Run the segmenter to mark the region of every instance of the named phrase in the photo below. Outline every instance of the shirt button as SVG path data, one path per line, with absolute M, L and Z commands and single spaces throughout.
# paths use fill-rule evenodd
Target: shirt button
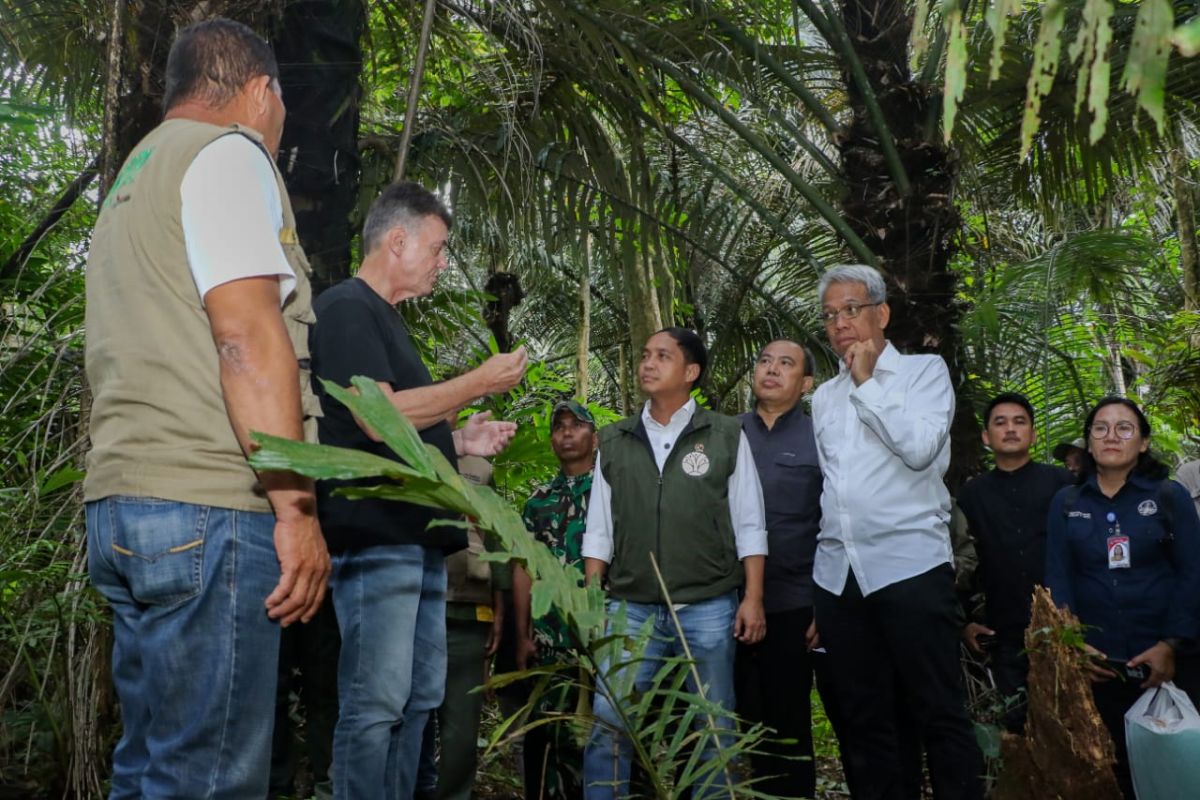
M 665 448 L 663 449 L 670 449 L 670 444 L 668 443 L 664 443 L 663 447 Z

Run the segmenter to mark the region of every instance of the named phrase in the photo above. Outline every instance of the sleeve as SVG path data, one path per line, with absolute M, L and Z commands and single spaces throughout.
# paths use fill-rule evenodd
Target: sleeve
M 534 521 L 532 513 L 532 501 L 538 495 L 538 491 L 534 491 L 536 492 L 528 498 L 522 508 L 522 520 L 525 526 L 526 530 L 536 537 L 536 533 L 534 527 Z
M 767 555 L 767 537 L 763 496 L 758 472 L 748 440 L 744 432 L 740 432 L 735 468 L 728 481 L 728 492 L 730 512 L 735 534 L 738 558 L 743 559 L 749 556 Z
M 369 309 L 352 298 L 341 298 L 321 309 L 310 338 L 310 348 L 314 373 L 320 378 L 344 387 L 349 385 L 353 376 L 365 376 L 374 380 L 394 384 L 398 381 L 387 354 L 382 335 Z
M 1171 590 L 1172 594 L 1164 637 L 1175 637 L 1194 641 L 1200 633 L 1200 541 L 1200 521 L 1193 502 L 1186 489 L 1173 481 L 1168 481 L 1167 495 L 1172 507 L 1173 542 L 1172 549 L 1173 570 L 1175 574 Z
M 614 548 L 611 518 L 611 489 L 604 478 L 601 467 L 601 454 L 597 452 L 594 467 L 591 492 L 589 497 L 586 527 L 581 546 L 581 553 L 584 558 L 592 558 L 611 563 Z
M 822 399 L 824 384 L 813 393 L 810 406 L 814 436 L 818 459 L 818 465 L 823 476 L 827 471 L 827 466 L 825 462 L 825 455 L 820 440 L 820 433 L 823 427 L 824 417 L 824 405 Z
M 282 306 L 295 287 L 295 275 L 284 254 L 279 236 L 283 224 L 282 205 L 275 173 L 264 151 L 245 136 L 231 134 L 219 138 L 202 149 L 188 168 L 181 183 L 181 218 L 188 261 L 202 304 L 209 290 L 226 283 L 251 277 L 278 276 L 280 280 L 280 301 Z
M 875 377 L 850 390 L 849 396 L 860 420 L 878 436 L 885 446 L 898 456 L 906 466 L 915 471 L 923 470 L 933 463 L 947 440 L 954 412 L 955 398 L 947 367 L 942 358 L 924 358 L 909 381 L 893 380 L 886 389 Z
M 1048 510 L 1045 575 L 1044 583 L 1057 606 L 1074 610 L 1075 604 L 1074 597 L 1071 558 L 1066 532 L 1066 519 L 1064 515 L 1065 497 L 1070 488 L 1060 490 L 1054 497 Z

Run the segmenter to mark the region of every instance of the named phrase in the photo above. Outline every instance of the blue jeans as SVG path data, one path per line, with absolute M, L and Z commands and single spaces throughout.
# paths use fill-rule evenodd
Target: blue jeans
M 408 800 L 414 792 L 424 730 L 430 713 L 442 703 L 446 670 L 445 594 L 446 576 L 444 553 L 417 545 L 381 545 L 335 554 L 330 585 L 343 641 L 338 670 L 339 716 L 334 736 L 332 774 L 335 798 L 342 800 Z
M 688 605 L 676 612 L 708 699 L 729 710 L 735 707 L 733 674 L 736 642 L 733 636 L 733 626 L 738 602 L 735 592 Z M 621 730 L 620 718 L 608 693 L 597 687 L 593 709 L 596 720 L 586 747 L 584 761 L 585 800 L 608 800 L 627 796 L 633 746 Z M 644 653 L 644 659 L 637 664 L 632 688 L 638 695 L 651 688 L 654 676 L 661 666 L 661 659 L 685 655 L 667 605 L 626 602 L 626 626 L 624 631 L 613 630 L 610 622 L 610 633 L 636 634 L 646 621 L 653 619 L 650 641 Z M 729 794 L 719 772 L 707 786 L 694 786 L 692 796 L 696 800 Z M 716 758 L 716 742 L 711 735 L 702 738 L 702 761 Z M 732 720 L 725 715 L 715 719 L 717 729 L 732 729 Z M 619 667 L 608 681 L 609 686 L 621 682 Z M 621 603 L 609 601 L 610 619 Z M 695 694 L 697 688 L 689 675 L 687 689 Z M 697 725 L 705 725 L 708 719 L 701 714 Z M 602 669 L 602 676 L 609 672 L 606 664 Z M 618 703 L 629 698 L 615 698 Z M 722 737 L 722 746 L 729 741 Z
M 262 798 L 267 792 L 280 628 L 267 618 L 264 600 L 278 582 L 279 567 L 273 544 L 274 515 L 247 512 L 139 497 L 111 497 L 86 504 L 89 570 L 93 584 L 107 599 L 114 612 L 113 680 L 121 705 L 123 732 L 113 756 L 111 800 L 165 798 Z

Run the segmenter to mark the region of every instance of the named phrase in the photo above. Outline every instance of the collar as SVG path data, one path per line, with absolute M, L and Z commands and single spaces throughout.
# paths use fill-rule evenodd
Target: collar
M 666 425 L 662 425 L 653 418 L 650 413 L 651 401 L 647 400 L 643 407 L 641 418 L 643 425 L 647 428 L 667 429 L 685 425 L 693 416 L 697 408 L 694 398 L 689 397 L 686 403 L 675 412 Z
M 891 344 L 890 340 L 885 340 L 885 346 L 876 362 L 875 370 L 891 373 L 895 373 L 899 370 L 900 360 L 902 356 L 896 348 Z M 843 360 L 839 358 L 839 377 L 848 373 L 849 369 Z
M 550 484 L 551 490 L 560 490 L 564 488 L 574 488 L 585 479 L 590 479 L 593 474 L 593 470 L 588 471 L 574 476 L 569 476 L 560 468 L 557 474 Z
M 775 425 L 771 430 L 778 430 L 780 426 L 788 424 L 799 409 L 803 415 L 802 408 L 802 402 L 797 402 L 793 407 L 782 413 L 776 419 Z M 749 416 L 753 419 L 765 430 L 767 430 L 766 425 L 762 418 L 758 413 L 757 403 L 756 401 L 754 409 L 749 412 Z
M 1016 470 L 1008 471 L 995 466 L 992 471 L 996 475 L 1004 477 L 1015 477 L 1030 471 L 1035 462 L 1032 458 Z
M 1118 490 L 1117 495 L 1125 492 L 1127 487 L 1131 485 L 1137 489 L 1148 490 L 1154 490 L 1160 482 L 1146 475 L 1132 472 L 1128 476 L 1124 485 Z M 1105 496 L 1098 486 L 1098 473 L 1092 472 L 1087 478 L 1083 485 L 1091 491 L 1101 496 Z

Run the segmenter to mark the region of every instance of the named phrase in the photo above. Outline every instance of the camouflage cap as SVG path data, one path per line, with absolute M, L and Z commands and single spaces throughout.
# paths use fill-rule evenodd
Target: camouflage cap
M 564 411 L 568 411 L 580 421 L 595 427 L 595 421 L 593 416 L 589 410 L 583 405 L 577 401 L 573 400 L 561 401 L 555 405 L 551 417 L 551 421 L 557 418 L 560 413 Z

